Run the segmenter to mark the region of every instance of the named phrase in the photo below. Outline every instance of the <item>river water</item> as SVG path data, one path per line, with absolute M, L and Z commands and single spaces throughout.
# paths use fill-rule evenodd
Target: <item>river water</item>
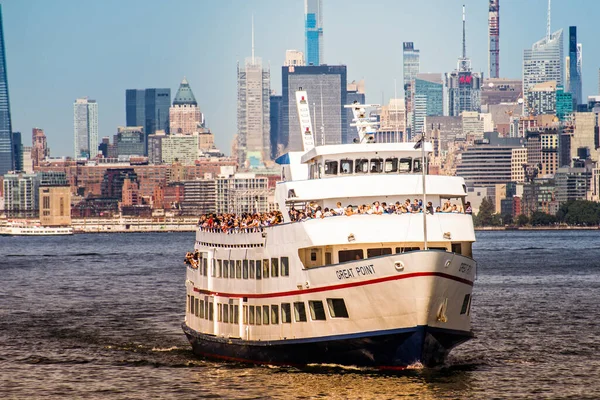
M 472 308 L 473 325 L 477 338 L 454 349 L 445 367 L 430 369 L 416 369 L 390 374 L 349 368 L 317 367 L 308 370 L 211 362 L 195 358 L 181 329 L 185 299 L 185 269 L 181 259 L 194 242 L 194 233 L 120 234 L 98 234 L 32 238 L 0 237 L 0 398 L 171 399 L 264 399 L 316 398 L 337 399 L 392 399 L 404 397 L 430 399 L 553 398 L 600 399 L 600 231 L 513 231 L 509 232 L 478 232 L 474 254 L 479 266 Z

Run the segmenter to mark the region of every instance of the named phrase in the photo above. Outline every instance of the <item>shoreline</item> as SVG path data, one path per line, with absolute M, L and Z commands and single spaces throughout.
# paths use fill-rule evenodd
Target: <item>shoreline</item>
M 540 226 L 536 227 L 532 226 L 517 227 L 510 226 L 508 227 L 475 227 L 474 230 L 477 231 L 529 231 L 552 230 L 600 230 L 600 226 Z

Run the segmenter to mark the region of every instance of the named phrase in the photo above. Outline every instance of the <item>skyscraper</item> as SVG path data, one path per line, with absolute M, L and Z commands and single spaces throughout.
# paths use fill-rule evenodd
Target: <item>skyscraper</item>
M 500 33 L 499 4 L 500 0 L 489 0 L 489 17 L 488 21 L 489 39 L 489 78 L 499 78 L 499 56 L 500 50 L 499 43 Z
M 14 162 L 14 171 L 23 171 L 24 166 L 23 163 L 23 148 L 21 132 L 12 132 L 12 142 Z
M 12 141 L 12 129 L 10 109 L 9 94 L 6 67 L 6 58 L 3 28 L 1 4 L 0 7 L 0 176 L 15 168 L 15 162 L 14 147 Z
M 317 66 L 324 63 L 323 52 L 323 41 L 322 0 L 305 0 L 305 52 L 307 65 L 313 65 Z
M 77 99 L 74 103 L 74 157 L 94 158 L 98 152 L 98 105 L 95 100 L 90 100 L 86 97 Z
M 313 117 L 313 125 L 315 145 L 348 143 L 348 137 L 347 110 L 343 106 L 347 104 L 347 70 L 345 65 L 334 66 L 330 65 L 317 66 L 282 67 L 282 116 L 283 120 L 282 129 L 283 142 L 287 151 L 302 151 L 302 142 L 300 124 L 297 109 L 295 92 L 301 88 L 307 92 L 310 111 Z
M 147 89 L 126 89 L 126 125 L 131 127 L 138 126 L 143 126 L 146 139 L 146 147 L 147 145 L 147 136 L 156 133 L 157 130 L 163 130 L 168 133 L 169 131 L 169 109 L 171 106 L 171 90 L 168 88 L 151 88 Z
M 458 60 L 457 69 L 447 76 L 447 81 L 449 101 L 449 116 L 460 116 L 463 111 L 480 111 L 481 83 L 482 79 L 480 74 L 472 72 L 471 61 L 466 54 L 466 22 L 465 9 L 463 5 L 463 23 L 462 56 Z
M 427 116 L 443 116 L 443 81 L 441 73 L 419 73 L 413 81 L 412 94 L 413 103 L 412 126 L 415 132 L 422 132 Z
M 169 124 L 170 128 L 169 132 L 173 134 L 177 133 L 182 134 L 191 134 L 198 131 L 204 122 L 202 113 L 201 113 L 194 95 L 188 82 L 184 76 L 174 99 L 172 107 L 169 110 Z
M 575 106 L 583 103 L 582 92 L 582 82 L 581 69 L 582 57 L 581 50 L 582 52 L 581 44 L 577 42 L 577 26 L 569 26 L 569 55 L 567 58 L 567 68 L 566 91 L 572 94 L 573 101 Z
M 270 140 L 271 152 L 270 156 L 274 160 L 283 149 L 283 146 L 281 142 L 282 137 L 282 102 L 283 100 L 281 95 L 277 95 L 273 93 L 270 96 Z
M 523 87 L 525 99 L 529 90 L 536 84 L 555 80 L 558 86 L 564 86 L 563 65 L 563 31 L 561 29 L 551 34 L 551 17 L 550 0 L 549 0 L 547 28 L 546 37 L 533 44 L 532 49 L 524 49 L 523 74 Z
M 240 167 L 257 168 L 263 166 L 270 158 L 270 69 L 263 67 L 261 58 L 254 56 L 254 29 L 252 25 L 252 56 L 246 59 L 243 66 L 237 65 L 237 90 L 238 94 L 237 109 L 237 159 Z
M 420 51 L 414 48 L 414 42 L 403 42 L 403 85 L 405 98 L 406 128 L 407 134 L 405 138 L 410 137 L 411 130 L 413 106 L 411 97 L 412 93 L 411 85 L 416 76 L 419 72 L 420 68 Z
M 32 162 L 34 168 L 40 166 L 43 160 L 50 155 L 49 150 L 47 144 L 46 136 L 43 129 L 37 128 L 32 128 Z

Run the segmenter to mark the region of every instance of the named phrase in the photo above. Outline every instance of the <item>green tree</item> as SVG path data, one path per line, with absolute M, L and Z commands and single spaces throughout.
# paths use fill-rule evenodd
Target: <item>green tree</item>
M 523 226 L 528 224 L 529 222 L 529 217 L 523 214 L 521 214 L 517 216 L 516 223 L 519 226 Z
M 557 218 L 553 215 L 538 211 L 537 211 L 532 214 L 532 215 L 530 219 L 530 223 L 535 226 L 546 226 L 551 225 L 557 222 Z
M 502 220 L 505 226 L 506 225 L 512 225 L 513 223 L 513 217 L 512 215 L 507 213 L 507 214 L 502 215 Z
M 494 214 L 495 208 L 492 202 L 486 197 L 484 197 L 481 202 L 477 216 L 475 222 L 476 225 L 481 226 L 492 226 L 494 221 Z

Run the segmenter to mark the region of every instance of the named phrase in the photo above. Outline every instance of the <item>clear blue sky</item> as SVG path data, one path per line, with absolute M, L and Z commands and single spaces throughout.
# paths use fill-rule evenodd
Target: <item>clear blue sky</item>
M 99 136 L 113 136 L 118 125 L 125 125 L 125 88 L 171 87 L 173 96 L 183 76 L 187 77 L 219 147 L 226 153 L 230 153 L 230 142 L 236 130 L 236 61 L 251 55 L 251 14 L 255 14 L 256 54 L 271 65 L 271 88 L 281 93 L 281 71 L 286 49 L 304 50 L 303 0 L 101 0 L 2 0 L 13 130 L 23 132 L 25 145 L 30 145 L 31 129 L 36 126 L 45 129 L 53 156 L 72 155 L 73 129 L 72 103 L 78 97 L 87 96 L 99 102 Z M 487 0 L 324 0 L 324 44 L 325 62 L 331 64 L 342 63 L 348 65 L 348 80 L 365 78 L 368 102 L 380 102 L 394 95 L 394 78 L 398 81 L 399 96 L 402 77 L 402 41 L 413 41 L 421 53 L 421 72 L 445 72 L 453 70 L 461 50 L 461 4 L 467 5 L 467 53 L 472 58 L 474 69 L 487 73 Z M 547 0 L 501 0 L 501 77 L 521 78 L 523 49 L 545 36 Z M 578 26 L 578 41 L 583 43 L 583 96 L 597 94 L 600 47 L 597 37 L 600 0 L 553 0 L 552 30 L 565 29 L 565 57 L 568 52 L 566 36 L 569 24 Z

